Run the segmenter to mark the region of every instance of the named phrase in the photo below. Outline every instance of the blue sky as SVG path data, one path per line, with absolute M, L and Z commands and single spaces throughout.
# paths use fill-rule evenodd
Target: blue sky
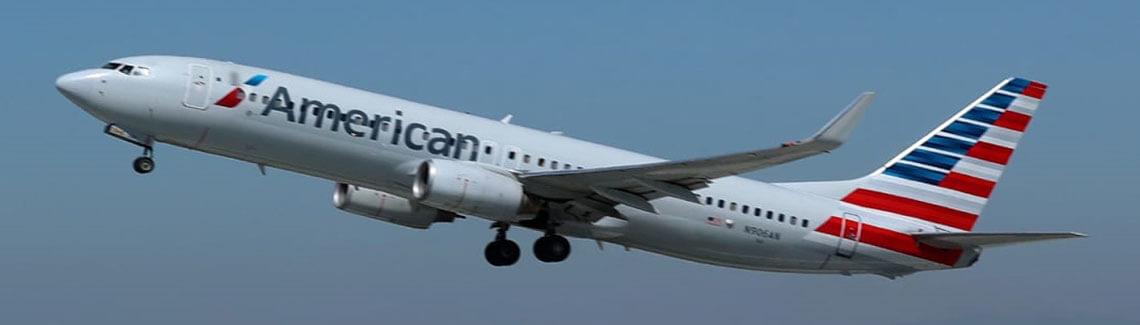
M 25 2 L 7 4 L 0 18 L 6 73 L 0 80 L 9 123 L 0 128 L 0 323 L 315 323 L 319 322 L 612 323 L 774 322 L 923 324 L 1037 322 L 1135 323 L 1140 302 L 1140 253 L 1136 250 L 1138 161 L 1136 93 L 1140 42 L 1136 3 L 1079 3 L 1058 1 L 914 3 L 872 2 L 769 4 L 754 2 L 681 3 L 612 1 L 570 4 L 447 2 L 353 4 L 285 1 L 259 4 L 211 1 L 165 4 L 125 1 L 118 4 Z M 262 177 L 251 164 L 166 146 L 158 147 L 156 173 L 136 176 L 128 165 L 139 149 L 100 134 L 102 125 L 59 96 L 51 82 L 65 72 L 98 66 L 109 59 L 140 54 L 168 54 L 207 57 L 282 70 L 492 118 L 514 113 L 515 123 L 669 158 L 690 158 L 772 145 L 809 134 L 862 90 L 878 91 L 878 99 L 848 144 L 834 153 L 754 173 L 750 177 L 771 180 L 851 179 L 875 168 L 1002 78 L 1019 75 L 1049 83 L 1050 91 L 977 226 L 978 231 L 1082 231 L 1092 238 L 988 250 L 972 269 L 917 274 L 893 281 L 871 276 L 846 277 L 765 273 L 713 267 L 610 246 L 601 252 L 590 242 L 575 240 L 575 252 L 567 262 L 546 266 L 526 254 L 515 268 L 491 268 L 482 260 L 482 247 L 493 235 L 485 221 L 469 219 L 420 232 L 339 212 L 330 205 L 331 182 L 276 170 Z M 520 230 L 511 235 L 526 248 L 538 234 Z

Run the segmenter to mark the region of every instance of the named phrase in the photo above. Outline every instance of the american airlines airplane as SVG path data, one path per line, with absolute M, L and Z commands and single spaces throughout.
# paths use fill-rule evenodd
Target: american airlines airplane
M 772 147 L 712 157 L 684 160 L 662 159 L 512 124 L 509 117 L 493 120 L 267 69 L 208 59 L 170 56 L 138 56 L 113 60 L 97 69 L 87 69 L 59 76 L 55 86 L 67 99 L 106 124 L 105 133 L 141 147 L 143 154 L 132 163 L 135 171 L 146 174 L 154 170 L 153 145 L 160 142 L 257 164 L 263 174 L 268 166 L 335 181 L 332 200 L 337 209 L 387 222 L 420 229 L 470 216 L 489 220 L 497 231 L 483 253 L 492 266 L 510 266 L 520 259 L 520 246 L 506 237 L 512 225 L 546 233 L 533 243 L 533 253 L 541 262 L 561 262 L 571 254 L 568 236 L 616 244 L 701 263 L 763 271 L 838 274 L 872 274 L 893 278 L 920 271 L 964 268 L 975 264 L 984 248 L 1028 242 L 1085 236 L 1078 233 L 994 233 L 972 232 L 978 218 L 1047 88 L 1045 84 L 1020 78 L 1005 79 L 876 170 L 858 179 L 820 182 L 768 183 L 734 176 L 834 150 L 846 140 L 876 94 L 863 93 L 812 136 Z

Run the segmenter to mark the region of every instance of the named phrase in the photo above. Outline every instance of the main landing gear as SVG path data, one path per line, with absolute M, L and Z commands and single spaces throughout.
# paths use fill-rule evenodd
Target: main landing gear
M 492 265 L 497 267 L 504 266 L 510 266 L 517 262 L 521 254 L 519 246 L 513 241 L 506 238 L 506 233 L 510 226 L 509 224 L 502 222 L 494 222 L 491 227 L 498 228 L 495 240 L 489 243 L 484 250 L 486 260 Z
M 517 243 L 506 238 L 506 234 L 511 225 L 504 222 L 494 222 L 490 228 L 497 228 L 497 233 L 494 240 L 487 245 L 484 251 L 486 260 L 492 265 L 497 267 L 514 265 L 520 258 L 520 249 Z M 556 234 L 553 227 L 549 227 L 544 236 L 534 242 L 533 251 L 536 258 L 542 262 L 553 263 L 564 261 L 569 255 L 571 251 L 570 242 L 564 237 Z

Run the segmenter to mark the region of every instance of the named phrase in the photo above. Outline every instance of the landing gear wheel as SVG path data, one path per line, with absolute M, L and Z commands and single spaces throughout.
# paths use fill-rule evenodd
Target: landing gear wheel
M 154 170 L 155 164 L 152 158 L 145 156 L 136 158 L 133 162 L 133 170 L 140 174 L 145 174 L 149 173 Z
M 570 255 L 571 249 L 570 243 L 565 237 L 557 235 L 550 235 L 548 234 L 535 241 L 533 248 L 534 254 L 536 258 L 543 262 L 550 263 L 560 262 L 564 260 Z
M 505 239 L 501 239 L 490 242 L 485 249 L 485 258 L 490 264 L 497 267 L 508 266 L 515 264 L 520 259 L 520 247 L 513 241 Z

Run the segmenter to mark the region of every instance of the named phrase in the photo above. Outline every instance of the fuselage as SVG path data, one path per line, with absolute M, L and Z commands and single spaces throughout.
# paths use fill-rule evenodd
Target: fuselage
M 167 56 L 139 56 L 112 61 L 148 69 L 145 75 L 106 69 L 85 70 L 62 76 L 56 85 L 71 100 L 101 121 L 151 136 L 156 141 L 340 182 L 362 186 L 409 198 L 416 166 L 426 158 L 470 161 L 515 171 L 586 169 L 663 161 L 659 158 L 503 122 L 281 72 L 215 60 Z M 980 251 L 957 252 L 951 259 L 932 260 L 857 243 L 864 223 L 906 232 L 936 231 L 927 224 L 891 218 L 827 197 L 740 177 L 714 179 L 711 186 L 697 191 L 701 205 L 668 197 L 652 200 L 657 214 L 619 205 L 621 220 L 608 218 L 591 223 L 568 220 L 558 231 L 569 236 L 593 239 L 703 263 L 756 270 L 814 273 L 870 273 L 892 276 L 920 271 L 969 266 Z M 849 223 L 854 241 L 817 231 L 837 218 Z M 246 81 L 251 76 L 263 76 L 255 83 Z

